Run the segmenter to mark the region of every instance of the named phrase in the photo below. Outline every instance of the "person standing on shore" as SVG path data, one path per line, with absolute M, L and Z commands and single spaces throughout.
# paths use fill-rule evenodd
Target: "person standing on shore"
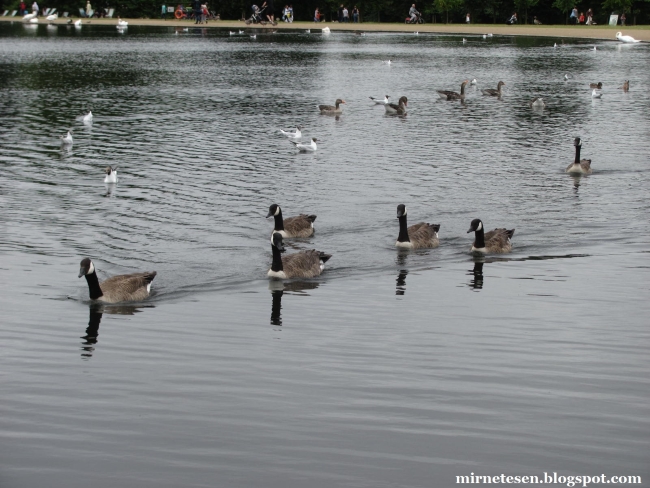
M 593 23 L 593 12 L 591 8 L 590 7 L 587 11 L 586 16 L 586 25 L 592 25 Z
M 625 26 L 626 18 L 624 11 L 621 15 L 620 20 L 621 26 Z
M 161 19 L 166 20 L 166 6 L 164 3 L 161 8 Z
M 355 5 L 352 11 L 353 18 L 353 22 L 355 23 L 359 23 L 359 10 L 357 6 Z
M 319 8 L 317 8 L 315 9 L 314 18 L 314 22 L 320 22 L 320 15 Z
M 466 16 L 466 24 L 470 24 L 470 13 L 467 13 Z
M 338 10 L 338 22 L 341 23 L 343 22 L 343 11 L 344 7 L 343 4 L 341 4 Z
M 195 24 L 199 24 L 201 21 L 201 1 L 199 0 L 193 0 L 192 7 L 192 12 L 194 16 L 195 20 Z
M 34 1 L 32 5 L 32 12 L 38 15 L 39 9 L 39 7 L 36 1 Z
M 343 21 L 344 23 L 348 23 L 349 21 L 349 12 L 346 6 L 345 8 L 344 6 L 343 11 Z
M 569 20 L 572 25 L 574 25 L 577 23 L 578 19 L 578 12 L 577 7 L 574 6 L 570 15 L 570 16 Z

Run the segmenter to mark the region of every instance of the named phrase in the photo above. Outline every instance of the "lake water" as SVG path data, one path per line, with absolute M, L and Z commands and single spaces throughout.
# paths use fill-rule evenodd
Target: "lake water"
M 124 34 L 111 27 L 0 24 L 0 338 L 1 344 L 0 487 L 449 487 L 462 475 L 635 475 L 650 480 L 649 225 L 650 152 L 649 47 L 594 43 L 548 39 L 487 38 L 402 34 L 259 32 L 256 39 L 219 30 L 130 27 Z M 271 220 L 264 219 L 271 203 L 281 204 L 285 217 L 303 212 L 318 214 L 313 239 L 286 241 L 288 252 L 314 248 L 333 254 L 323 275 L 315 280 L 269 282 Z M 153 296 L 142 304 L 97 307 L 89 303 L 86 282 L 77 276 L 81 258 L 92 257 L 102 278 L 127 271 L 157 270 Z M 395 251 L 397 204 L 407 204 L 409 221 L 441 223 L 439 249 L 402 253 Z M 468 253 L 474 235 L 465 233 L 477 216 L 490 228 L 515 228 L 512 254 L 474 260 Z M 506 81 L 503 99 L 487 98 L 471 86 L 465 104 L 438 100 L 435 89 L 458 89 L 462 80 L 476 78 L 481 89 Z M 277 130 L 300 124 L 320 142 L 316 154 L 299 154 Z M 592 159 L 593 174 L 582 179 L 566 175 L 576 135 L 583 139 L 582 157 Z M 387 117 L 367 96 L 409 97 L 407 117 Z M 320 116 L 315 105 L 346 99 L 342 117 Z M 105 166 L 119 166 L 119 184 L 103 185 Z M 73 127 L 74 147 L 62 150 L 58 137 Z M 588 83 L 603 81 L 603 99 L 592 100 Z M 526 103 L 541 94 L 549 106 L 533 111 Z M 90 108 L 95 116 L 91 127 L 74 120 Z M 617 89 L 629 78 L 630 92 Z

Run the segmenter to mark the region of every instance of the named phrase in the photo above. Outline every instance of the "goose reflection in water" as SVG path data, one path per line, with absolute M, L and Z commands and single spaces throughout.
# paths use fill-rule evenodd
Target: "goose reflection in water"
M 95 350 L 95 346 L 98 342 L 99 328 L 104 313 L 110 314 L 127 315 L 133 315 L 141 310 L 143 306 L 119 305 L 108 305 L 93 304 L 89 309 L 89 321 L 85 333 L 86 335 L 81 337 L 83 340 L 81 357 L 87 359 L 91 358 Z M 146 308 L 152 308 L 151 306 Z
M 309 296 L 309 293 L 303 293 L 307 290 L 312 290 L 318 288 L 322 284 L 318 282 L 302 281 L 297 281 L 285 282 L 277 280 L 271 280 L 269 283 L 269 290 L 271 291 L 272 299 L 272 304 L 270 324 L 274 326 L 282 326 L 282 298 L 285 293 L 305 296 Z
M 468 275 L 473 275 L 468 285 L 472 290 L 481 290 L 483 287 L 484 278 L 483 275 L 483 269 L 484 261 L 475 261 L 473 270 L 469 270 Z
M 401 296 L 405 294 L 406 282 L 406 277 L 408 274 L 408 270 L 401 270 L 398 275 L 397 279 L 396 280 L 396 295 Z

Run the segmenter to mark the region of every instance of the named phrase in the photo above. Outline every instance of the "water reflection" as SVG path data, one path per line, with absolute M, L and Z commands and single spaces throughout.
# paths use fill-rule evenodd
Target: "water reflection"
M 104 313 L 110 314 L 127 315 L 133 315 L 146 307 L 129 305 L 116 305 L 92 304 L 89 308 L 89 317 L 88 326 L 85 331 L 85 335 L 80 338 L 83 339 L 81 350 L 82 348 L 81 357 L 84 359 L 90 359 L 93 355 L 98 339 L 99 331 L 99 327 Z M 150 305 L 145 308 L 151 308 L 154 307 Z
M 398 275 L 398 276 L 396 280 L 396 295 L 401 296 L 405 294 L 406 281 L 405 281 L 408 274 L 408 270 L 401 270 Z
M 269 283 L 269 289 L 271 292 L 272 298 L 272 302 L 270 324 L 274 326 L 283 326 L 282 315 L 282 298 L 285 293 L 298 295 L 309 296 L 309 293 L 303 293 L 307 290 L 312 290 L 317 288 L 320 286 L 320 282 L 302 281 L 298 281 L 284 282 L 277 280 L 271 280 Z
M 468 285 L 471 289 L 477 291 L 482 289 L 484 280 L 483 274 L 483 270 L 484 260 L 477 261 L 474 262 L 474 266 L 472 270 L 469 270 L 468 274 L 472 276 Z

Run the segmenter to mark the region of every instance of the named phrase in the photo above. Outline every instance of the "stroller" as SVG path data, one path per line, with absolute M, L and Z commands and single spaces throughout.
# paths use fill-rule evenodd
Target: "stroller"
M 245 21 L 246 25 L 250 25 L 251 23 L 256 24 L 266 25 L 267 22 L 263 20 L 263 19 L 262 15 L 265 9 L 265 7 L 261 9 L 256 5 L 254 4 L 252 7 L 253 13 L 251 17 Z

